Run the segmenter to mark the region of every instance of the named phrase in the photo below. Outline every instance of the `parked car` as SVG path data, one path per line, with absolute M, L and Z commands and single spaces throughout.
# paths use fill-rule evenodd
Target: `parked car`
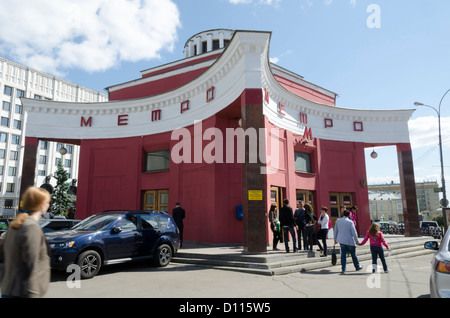
M 436 221 L 420 221 L 420 228 L 422 235 L 432 236 L 436 239 L 438 239 L 442 238 L 443 234 L 441 229 Z
M 5 217 L 1 218 L 0 219 L 0 235 L 5 232 L 8 228 L 10 223 L 11 223 L 12 219 L 8 218 L 3 218 Z
M 53 219 L 40 219 L 38 223 L 42 228 L 45 233 L 53 231 L 68 230 L 81 221 L 82 220 L 77 220 L 61 218 L 55 218 Z M 0 245 L 4 238 L 6 231 L 11 223 L 12 219 L 0 218 Z
M 6 231 L 8 229 L 10 222 L 11 224 L 12 219 L 6 218 L 0 218 L 0 244 L 1 244 L 4 238 Z
M 378 223 L 382 232 L 388 234 L 396 234 L 397 228 L 398 226 L 396 222 L 392 221 L 379 221 Z
M 81 221 L 81 220 L 68 219 L 62 218 L 55 218 L 53 219 L 40 219 L 39 222 L 45 234 L 46 233 L 56 231 L 67 230 L 71 229 L 73 227 Z
M 53 269 L 66 270 L 68 265 L 77 264 L 81 270 L 81 278 L 86 279 L 96 276 L 103 265 L 147 258 L 153 259 L 155 264 L 160 267 L 168 265 L 178 250 L 180 242 L 178 229 L 172 217 L 164 212 L 150 211 L 106 211 L 89 217 L 79 223 L 70 230 L 45 233 L 51 250 L 51 265 Z
M 430 296 L 433 298 L 450 298 L 450 230 L 447 230 L 445 235 L 440 244 L 436 241 L 427 241 L 423 246 L 428 249 L 437 250 L 435 254 L 431 263 L 432 265 L 432 269 L 430 279 Z
M 425 228 L 432 227 L 439 228 L 438 223 L 435 221 L 420 221 L 420 228 Z

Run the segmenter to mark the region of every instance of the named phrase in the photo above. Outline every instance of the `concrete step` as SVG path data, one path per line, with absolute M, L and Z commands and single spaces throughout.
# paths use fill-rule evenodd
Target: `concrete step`
M 269 276 L 278 275 L 283 275 L 292 273 L 301 272 L 333 266 L 331 263 L 331 253 L 333 246 L 329 244 L 328 252 L 326 257 L 321 257 L 319 252 L 315 251 L 312 252 L 300 251 L 296 253 L 286 253 L 282 251 L 275 252 L 271 251 L 266 254 L 251 255 L 242 253 L 240 247 L 220 248 L 194 249 L 180 249 L 177 255 L 171 260 L 175 263 L 191 264 L 224 270 L 236 271 Z M 433 251 L 427 250 L 423 247 L 425 241 L 434 240 L 432 237 L 423 237 L 402 239 L 394 236 L 389 244 L 393 253 L 387 260 L 391 258 L 406 257 L 411 257 L 426 254 L 433 254 Z M 357 247 L 357 256 L 360 261 L 371 260 L 370 248 L 367 242 L 366 245 Z M 339 245 L 336 246 L 337 258 L 337 264 L 334 266 L 340 266 L 340 253 Z M 347 263 L 351 262 L 351 257 L 347 256 Z M 313 249 L 317 249 L 316 245 Z

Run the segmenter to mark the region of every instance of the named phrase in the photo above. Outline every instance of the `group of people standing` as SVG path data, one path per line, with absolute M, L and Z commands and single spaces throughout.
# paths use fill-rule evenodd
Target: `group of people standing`
M 281 208 L 277 220 L 275 213 L 276 207 L 272 205 L 269 212 L 269 218 L 271 222 L 271 228 L 274 234 L 273 245 L 273 250 L 278 250 L 277 244 L 284 241 L 286 252 L 290 251 L 288 241 L 289 243 L 289 234 L 290 232 L 293 242 L 293 249 L 294 253 L 301 249 L 302 239 L 303 237 L 303 246 L 305 251 L 313 251 L 315 228 L 316 221 L 320 224 L 320 228 L 316 235 L 319 248 L 322 253 L 322 256 L 327 256 L 327 245 L 326 240 L 329 227 L 329 217 L 327 213 L 328 209 L 323 205 L 321 209 L 321 214 L 318 219 L 314 214 L 311 205 L 300 201 L 298 207 L 294 213 L 289 204 L 289 200 L 285 199 L 283 202 L 283 207 Z M 321 238 L 323 246 L 319 243 Z M 276 224 L 279 220 L 279 226 Z M 281 235 L 283 232 L 283 238 Z
M 293 241 L 293 249 L 294 253 L 301 249 L 301 241 L 303 237 L 303 246 L 305 251 L 312 251 L 314 243 L 315 223 L 317 222 L 320 227 L 316 234 L 317 244 L 323 257 L 327 256 L 327 244 L 326 240 L 331 224 L 330 219 L 327 213 L 328 208 L 322 205 L 320 217 L 316 217 L 313 212 L 310 204 L 299 201 L 298 207 L 294 213 L 289 204 L 289 200 L 285 199 L 277 217 L 275 204 L 270 206 L 269 217 L 270 224 L 273 234 L 273 249 L 278 251 L 277 244 L 284 241 L 286 252 L 289 253 L 289 232 Z M 334 229 L 334 242 L 340 245 L 341 263 L 342 274 L 346 272 L 346 261 L 347 253 L 351 255 L 356 272 L 363 268 L 359 263 L 356 253 L 356 246 L 363 245 L 370 240 L 370 249 L 372 256 L 373 272 L 376 271 L 377 258 L 380 258 L 385 273 L 389 272 L 384 255 L 383 246 L 390 251 L 378 224 L 374 222 L 369 228 L 363 241 L 359 242 L 356 226 L 356 216 L 357 206 L 352 206 L 349 211 L 343 206 L 341 206 L 341 217 L 336 222 Z

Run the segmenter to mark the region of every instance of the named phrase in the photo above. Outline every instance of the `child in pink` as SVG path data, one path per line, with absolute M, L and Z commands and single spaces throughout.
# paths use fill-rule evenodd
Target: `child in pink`
M 380 226 L 376 223 L 372 223 L 372 224 L 367 232 L 366 236 L 360 244 L 360 245 L 364 245 L 370 238 L 370 248 L 372 256 L 372 260 L 373 268 L 372 270 L 373 274 L 376 270 L 377 264 L 377 257 L 379 257 L 382 263 L 385 274 L 389 272 L 385 259 L 384 255 L 383 244 L 389 252 L 390 249 L 384 238 L 383 234 L 380 230 Z

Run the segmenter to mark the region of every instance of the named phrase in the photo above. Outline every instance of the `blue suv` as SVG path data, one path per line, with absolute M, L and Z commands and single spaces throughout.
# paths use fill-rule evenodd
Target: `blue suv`
M 66 270 L 68 265 L 77 264 L 81 270 L 81 278 L 85 279 L 94 277 L 103 265 L 147 258 L 153 259 L 156 266 L 167 266 L 178 250 L 180 242 L 178 229 L 171 216 L 163 212 L 134 210 L 132 211 L 105 211 L 87 218 L 69 230 L 46 233 L 46 237 L 51 250 L 51 267 L 58 270 Z

